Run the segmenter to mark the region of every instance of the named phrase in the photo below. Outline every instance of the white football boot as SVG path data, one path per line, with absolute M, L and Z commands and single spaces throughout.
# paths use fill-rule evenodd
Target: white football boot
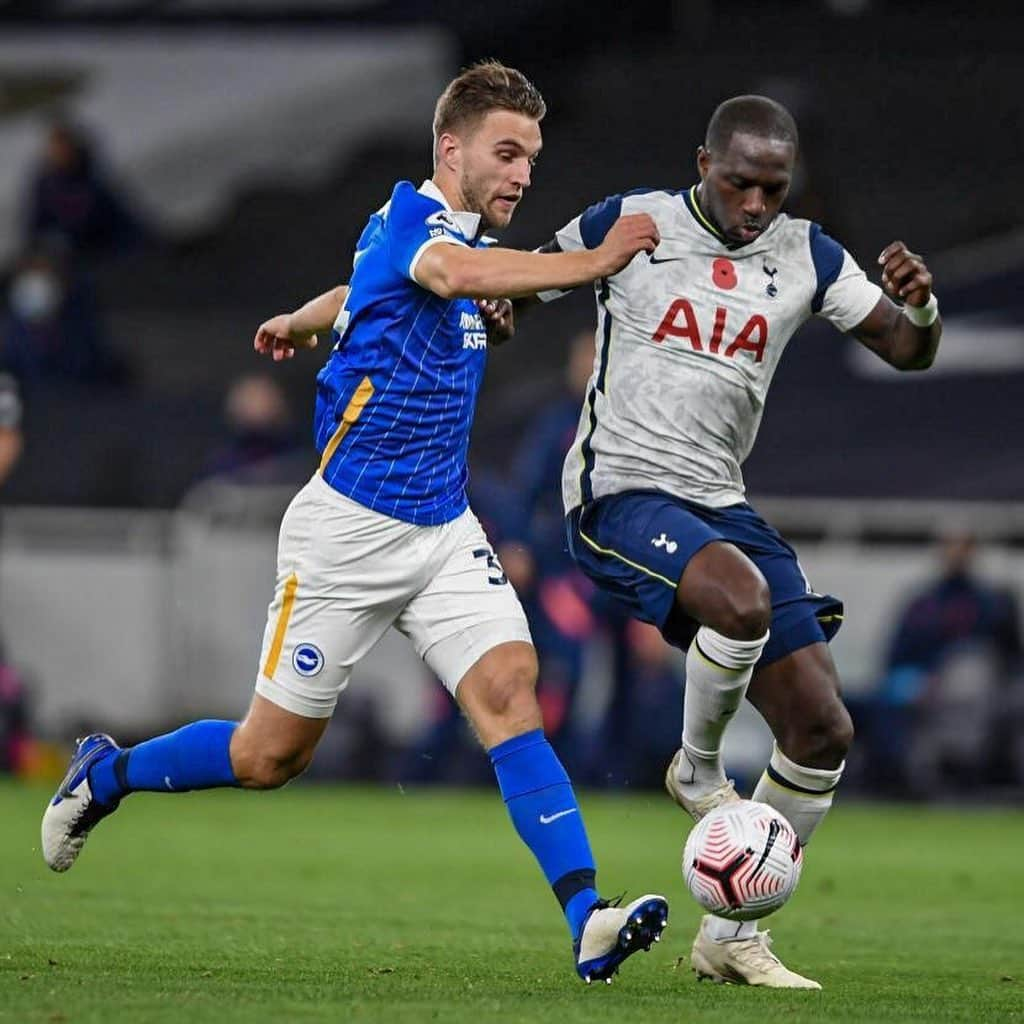
M 692 798 L 687 796 L 683 786 L 678 777 L 678 770 L 681 759 L 685 754 L 681 747 L 674 756 L 666 772 L 665 779 L 665 788 L 676 804 L 690 814 L 694 820 L 698 821 L 716 807 L 729 802 L 736 802 L 741 799 L 735 790 L 732 780 L 728 780 L 721 785 L 698 797 Z
M 661 935 L 668 922 L 668 904 L 663 896 L 647 894 L 622 907 L 604 900 L 597 901 L 589 912 L 574 946 L 577 974 L 589 984 L 595 980 L 603 980 L 610 984 L 621 963 L 634 953 L 642 949 L 649 951 L 653 943 L 660 941 Z
M 709 978 L 716 983 L 727 983 L 775 988 L 804 989 L 820 990 L 821 986 L 818 982 L 800 975 L 788 969 L 771 950 L 771 940 L 769 931 L 759 932 L 750 938 L 715 941 L 706 932 L 706 925 L 710 917 L 706 915 L 702 921 L 691 950 L 691 964 L 699 980 Z
M 98 733 L 90 735 L 79 741 L 65 777 L 46 809 L 41 823 L 41 841 L 44 860 L 51 869 L 57 872 L 63 872 L 69 869 L 78 857 L 90 832 L 97 823 L 117 809 L 118 802 L 104 806 L 93 798 L 87 772 L 96 762 L 120 749 L 109 735 Z

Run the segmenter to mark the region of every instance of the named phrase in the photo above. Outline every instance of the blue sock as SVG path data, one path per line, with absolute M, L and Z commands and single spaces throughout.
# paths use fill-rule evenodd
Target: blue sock
M 89 772 L 90 787 L 96 800 L 102 804 L 111 805 L 127 794 L 136 791 L 177 792 L 223 787 L 236 787 L 238 783 L 230 764 L 229 743 L 238 723 L 230 721 L 204 720 L 192 723 L 172 732 L 119 751 L 93 765 Z
M 596 869 L 579 807 L 567 774 L 541 730 L 537 729 L 512 738 L 492 748 L 489 753 L 502 796 L 517 832 L 533 853 L 562 907 L 573 938 L 577 938 L 589 909 L 598 899 L 595 884 Z

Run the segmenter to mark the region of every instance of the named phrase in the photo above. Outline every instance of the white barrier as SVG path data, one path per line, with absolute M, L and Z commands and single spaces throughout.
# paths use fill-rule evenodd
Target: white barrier
M 37 682 L 36 717 L 44 731 L 62 731 L 82 719 L 130 732 L 206 715 L 237 717 L 249 701 L 273 578 L 277 523 L 292 490 L 211 489 L 176 512 L 20 508 L 4 510 L 0 532 L 0 623 L 11 659 Z M 824 533 L 827 524 L 835 536 L 797 544 L 803 566 L 814 587 L 844 598 L 847 618 L 832 647 L 848 692 L 864 691 L 875 683 L 891 630 L 892 616 L 912 588 L 930 578 L 936 567 L 934 548 L 920 542 L 877 544 L 857 538 L 860 531 L 878 529 L 878 503 L 842 502 L 842 517 L 827 503 L 762 501 L 757 504 L 785 529 Z M 381 719 L 397 741 L 412 735 L 420 721 L 430 681 L 405 639 L 391 632 L 359 667 L 350 689 L 377 702 Z M 1024 549 L 1009 542 L 1021 520 L 1017 506 L 958 507 L 903 504 L 889 528 L 918 534 L 952 521 L 976 521 L 989 541 L 979 555 L 979 572 L 1016 589 L 1024 600 Z

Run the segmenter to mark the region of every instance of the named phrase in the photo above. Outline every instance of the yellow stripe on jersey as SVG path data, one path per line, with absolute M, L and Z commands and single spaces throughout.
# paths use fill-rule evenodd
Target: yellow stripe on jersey
M 369 377 L 364 377 L 342 414 L 341 419 L 337 428 L 324 449 L 318 471 L 322 473 L 350 428 L 355 424 L 374 392 L 374 386 Z
M 724 237 L 717 227 L 707 218 L 700 206 L 697 198 L 696 185 L 691 187 L 689 195 L 693 210 L 704 227 L 720 240 L 724 240 Z
M 272 643 L 263 667 L 263 675 L 272 680 L 279 664 L 286 632 L 293 609 L 298 585 L 298 576 L 293 572 L 286 581 L 284 588 L 281 608 L 279 612 Z
M 658 580 L 675 589 L 677 583 L 631 560 L 611 549 L 603 548 L 585 534 L 580 527 L 579 533 L 584 542 L 594 550 L 601 554 L 610 556 L 651 577 Z

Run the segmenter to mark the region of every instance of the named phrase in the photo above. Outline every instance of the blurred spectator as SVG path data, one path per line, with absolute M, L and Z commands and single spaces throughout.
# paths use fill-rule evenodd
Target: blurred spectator
M 14 377 L 8 373 L 0 372 L 0 487 L 8 479 L 22 452 L 23 442 L 21 427 L 21 402 L 17 383 Z
M 47 382 L 111 386 L 124 386 L 132 377 L 126 361 L 110 347 L 104 335 L 94 293 L 87 278 L 78 274 L 66 248 L 50 241 L 33 243 L 18 260 L 9 286 L 7 308 L 0 337 L 0 362 L 20 379 L 26 390 Z
M 61 238 L 75 255 L 90 261 L 100 257 L 133 251 L 152 239 L 152 231 L 119 193 L 104 173 L 96 158 L 94 145 L 82 129 L 61 119 L 50 125 L 41 159 L 31 178 L 26 237 L 52 236 Z
M 0 637 L 0 773 L 12 771 L 20 766 L 28 730 L 25 690 L 17 673 L 8 663 L 2 634 Z M 21 421 L 21 405 L 16 382 L 9 374 L 0 373 L 0 487 L 8 477 L 21 454 L 22 446 Z
M 223 443 L 211 453 L 201 473 L 202 478 L 226 478 L 235 484 L 270 485 L 298 482 L 307 478 L 311 471 L 311 455 L 296 432 L 288 402 L 283 389 L 274 377 L 259 372 L 242 375 L 229 386 L 224 405 L 224 423 L 227 436 Z
M 1013 593 L 981 578 L 975 566 L 976 540 L 968 531 L 949 532 L 940 543 L 941 570 L 937 579 L 913 595 L 898 618 L 880 688 L 870 701 L 853 701 L 852 708 L 869 765 L 868 780 L 876 789 L 930 796 L 943 784 L 945 768 L 950 768 L 961 785 L 995 780 L 1006 769 L 996 763 L 1007 746 L 1006 726 L 1012 723 L 1011 710 L 1018 705 L 1023 651 L 1019 605 Z

